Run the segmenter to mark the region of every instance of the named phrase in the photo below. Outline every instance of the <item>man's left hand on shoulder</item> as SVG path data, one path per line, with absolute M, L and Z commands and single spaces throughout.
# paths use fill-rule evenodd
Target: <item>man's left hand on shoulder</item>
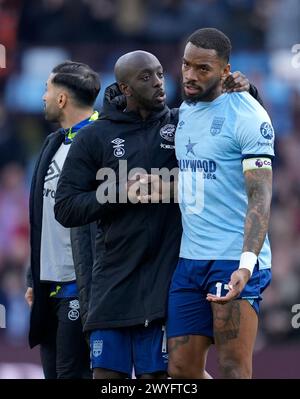
M 227 93 L 238 92 L 249 91 L 250 87 L 250 83 L 246 76 L 241 72 L 240 71 L 236 71 L 232 73 L 223 81 L 222 86 L 222 91 Z

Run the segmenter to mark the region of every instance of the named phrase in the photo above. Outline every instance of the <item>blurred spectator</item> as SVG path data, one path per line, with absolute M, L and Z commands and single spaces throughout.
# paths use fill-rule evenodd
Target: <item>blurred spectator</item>
M 0 223 L 1 227 L 0 238 L 0 251 L 1 255 L 0 262 L 0 270 L 3 266 L 3 262 L 8 261 L 22 268 L 29 255 L 28 250 L 28 237 L 29 231 L 28 222 L 28 192 L 25 186 L 25 180 L 24 171 L 21 166 L 15 163 L 9 163 L 2 169 L 0 179 Z
M 14 66 L 16 50 L 17 46 L 17 30 L 19 21 L 20 7 L 22 0 L 0 0 L 0 43 L 5 49 L 5 53 L 1 52 L 1 56 L 5 55 L 5 68 L 0 69 L 0 84 L 2 83 L 2 79 L 9 75 L 9 73 L 13 70 Z M 2 59 L 1 64 L 2 66 Z
M 15 127 L 15 120 L 11 120 L 9 115 L 4 105 L 0 102 L 0 169 L 8 163 L 13 162 L 17 162 L 21 163 L 25 162 L 26 155 L 20 137 L 19 137 Z
M 158 2 L 154 0 L 148 0 L 148 13 L 147 24 L 145 32 L 148 40 L 164 42 L 169 41 L 175 42 L 183 40 L 189 34 L 199 27 L 210 26 L 221 28 L 225 26 L 230 10 L 225 2 L 217 0 L 205 0 L 201 1 L 191 0 L 162 0 Z
M 24 300 L 24 275 L 18 269 L 13 266 L 13 263 L 8 263 L 6 271 L 2 275 L 0 289 L 3 298 L 5 298 L 4 304 L 7 312 L 6 323 L 6 329 L 4 330 L 6 342 L 14 346 L 23 345 L 27 341 L 26 336 L 29 323 L 29 310 L 27 305 Z
M 18 34 L 20 42 L 25 45 L 45 44 L 50 45 L 55 45 L 58 43 L 76 43 L 101 40 L 113 40 L 115 37 L 115 29 L 111 19 L 116 15 L 116 0 L 83 0 L 44 0 L 37 2 L 34 0 L 27 0 L 23 5 Z
M 116 25 L 122 33 L 134 36 L 140 33 L 144 27 L 145 19 L 145 2 L 138 0 L 119 0 L 116 16 Z
M 267 25 L 266 28 L 266 48 L 271 50 L 286 49 L 291 49 L 292 45 L 299 42 L 300 38 L 300 4 L 299 0 L 267 0 L 267 3 L 265 0 L 262 2 L 267 4 L 261 4 L 261 8 L 264 8 L 268 15 L 266 21 Z

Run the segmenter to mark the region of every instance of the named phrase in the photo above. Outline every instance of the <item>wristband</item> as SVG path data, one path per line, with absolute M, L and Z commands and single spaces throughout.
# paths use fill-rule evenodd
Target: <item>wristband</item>
M 240 258 L 239 269 L 244 268 L 248 269 L 250 272 L 250 277 L 251 277 L 255 266 L 257 262 L 257 258 L 259 258 L 252 252 L 243 252 Z

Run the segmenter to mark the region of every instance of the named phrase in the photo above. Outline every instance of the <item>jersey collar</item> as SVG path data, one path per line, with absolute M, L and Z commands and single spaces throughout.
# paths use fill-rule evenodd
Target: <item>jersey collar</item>
M 98 119 L 99 118 L 99 114 L 98 111 L 94 111 L 90 118 L 88 118 L 78 123 L 72 127 L 67 129 L 61 128 L 60 131 L 64 136 L 64 144 L 68 144 L 72 143 L 73 140 L 79 130 L 90 123 Z

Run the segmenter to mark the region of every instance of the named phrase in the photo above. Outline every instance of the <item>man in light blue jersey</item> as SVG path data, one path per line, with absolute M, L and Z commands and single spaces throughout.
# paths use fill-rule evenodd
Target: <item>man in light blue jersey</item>
M 194 32 L 187 41 L 182 64 L 184 101 L 180 109 L 175 141 L 176 154 L 179 165 L 179 198 L 182 215 L 183 229 L 179 262 L 172 280 L 169 297 L 167 330 L 169 355 L 169 375 L 175 378 L 206 378 L 205 363 L 209 346 L 214 342 L 216 346 L 221 376 L 225 378 L 252 378 L 252 354 L 257 331 L 259 304 L 262 292 L 271 281 L 271 252 L 267 235 L 272 188 L 272 159 L 274 155 L 274 132 L 268 115 L 258 102 L 245 92 L 222 93 L 221 83 L 230 73 L 229 59 L 231 48 L 230 40 L 221 32 L 215 29 L 207 28 Z

